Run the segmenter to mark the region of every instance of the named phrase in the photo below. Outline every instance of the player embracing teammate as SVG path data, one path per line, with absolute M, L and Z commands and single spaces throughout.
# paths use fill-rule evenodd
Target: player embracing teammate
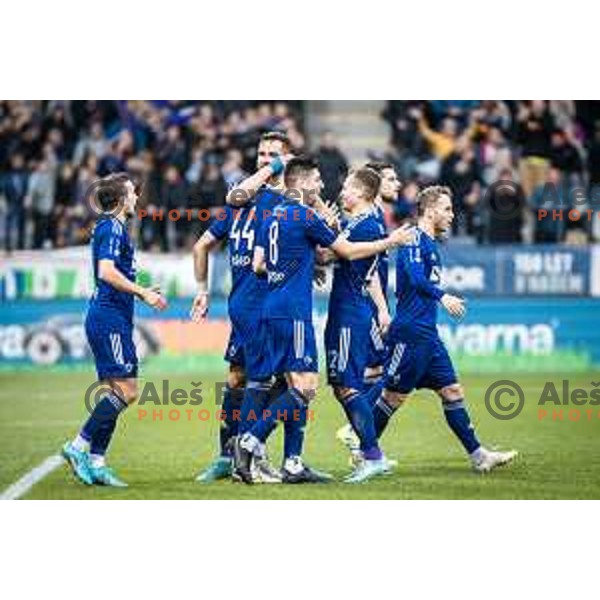
M 208 254 L 215 249 L 222 240 L 226 240 L 232 277 L 232 287 L 228 301 L 228 311 L 231 324 L 231 333 L 225 354 L 229 367 L 222 407 L 223 418 L 220 429 L 219 454 L 209 467 L 197 476 L 197 482 L 206 483 L 230 477 L 232 473 L 233 438 L 245 430 L 249 411 L 259 412 L 267 408 L 274 382 L 262 359 L 264 346 L 263 325 L 263 305 L 268 289 L 266 280 L 254 273 L 252 265 L 254 250 L 262 222 L 280 200 L 281 177 L 290 146 L 288 138 L 282 132 L 270 132 L 263 135 L 257 148 L 257 172 L 239 183 L 228 194 L 226 205 L 194 247 L 194 270 L 199 289 L 193 303 L 191 314 L 193 321 L 200 322 L 206 317 L 209 306 L 208 273 Z M 253 466 L 254 479 L 266 483 L 278 483 L 281 479 L 279 472 L 272 468 L 266 457 L 266 450 L 262 445 L 257 451 Z
M 227 238 L 232 276 L 229 313 L 233 331 L 225 354 L 230 366 L 223 406 L 225 417 L 221 431 L 219 456 L 197 479 L 207 482 L 233 475 L 246 483 L 265 482 L 307 483 L 327 481 L 332 478 L 309 467 L 302 459 L 308 405 L 317 393 L 319 364 L 312 318 L 312 289 L 316 258 L 337 257 L 325 338 L 328 380 L 350 423 L 341 436 L 353 456 L 354 470 L 344 481 L 355 484 L 390 472 L 391 464 L 384 456 L 379 441 L 390 419 L 415 388 L 433 389 L 440 398 L 447 423 L 464 448 L 477 472 L 487 472 L 514 459 L 517 453 L 488 450 L 479 442 L 464 402 L 464 392 L 437 329 L 438 303 L 454 318 L 465 316 L 465 300 L 444 291 L 440 285 L 441 263 L 436 241 L 449 232 L 454 216 L 450 189 L 440 186 L 428 186 L 417 195 L 418 226 L 404 226 L 386 234 L 381 201 L 392 201 L 400 186 L 392 166 L 375 164 L 351 171 L 344 184 L 341 197 L 345 213 L 341 223 L 321 199 L 322 183 L 317 163 L 310 156 L 290 157 L 286 135 L 275 132 L 263 135 L 258 148 L 257 172 L 239 184 L 228 196 L 228 205 L 194 247 L 194 266 L 199 288 L 192 307 L 192 318 L 200 322 L 208 312 L 208 253 Z M 145 289 L 135 283 L 134 248 L 127 231 L 127 220 L 134 214 L 137 197 L 132 180 L 123 173 L 102 179 L 97 196 L 102 209 L 91 243 L 96 287 L 86 319 L 86 331 L 104 393 L 74 440 L 63 447 L 63 453 L 78 479 L 87 484 L 126 486 L 106 464 L 105 455 L 120 415 L 137 397 L 137 360 L 133 338 L 133 297 L 161 310 L 167 305 L 157 289 Z M 281 471 L 273 468 L 266 457 L 265 444 L 279 421 L 285 424 L 284 458 Z M 396 247 L 396 312 L 391 321 L 387 303 L 388 252 Z
M 236 471 L 245 483 L 254 483 L 251 470 L 252 458 L 266 441 L 278 421 L 285 422 L 287 440 L 284 448 L 283 481 L 290 483 L 320 482 L 330 478 L 304 465 L 302 454 L 308 404 L 315 396 L 318 384 L 318 357 L 312 318 L 312 287 L 317 247 L 328 248 L 339 257 L 349 261 L 364 259 L 410 241 L 412 235 L 406 227 L 398 229 L 386 237 L 371 237 L 363 241 L 351 241 L 328 226 L 324 220 L 309 204 L 321 194 L 322 184 L 317 162 L 308 157 L 295 157 L 287 163 L 284 174 L 284 192 L 280 203 L 262 225 L 255 251 L 254 270 L 266 278 L 268 290 L 263 309 L 266 339 L 265 358 L 273 376 L 285 376 L 287 388 L 242 436 L 236 438 L 234 455 Z M 372 458 L 378 460 L 382 469 L 386 466 L 383 457 L 374 446 Z M 377 180 L 372 186 L 372 198 L 377 194 L 378 184 Z M 363 189 L 364 181 L 357 179 L 357 188 Z M 377 175 L 370 172 L 364 175 L 379 180 Z M 365 411 L 366 419 L 372 418 L 370 411 Z

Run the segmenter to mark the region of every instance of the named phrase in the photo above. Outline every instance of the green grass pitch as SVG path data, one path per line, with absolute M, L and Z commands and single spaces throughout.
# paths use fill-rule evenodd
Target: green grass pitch
M 34 486 L 24 498 L 45 499 L 417 499 L 600 498 L 600 454 L 597 447 L 600 434 L 600 408 L 581 406 L 582 418 L 577 422 L 568 420 L 568 407 L 564 407 L 564 421 L 538 420 L 538 398 L 546 380 L 555 380 L 560 390 L 561 375 L 512 376 L 526 390 L 525 410 L 513 420 L 502 421 L 492 418 L 483 404 L 484 391 L 498 376 L 472 376 L 464 378 L 469 405 L 482 442 L 506 449 L 515 448 L 522 454 L 514 465 L 482 477 L 472 472 L 462 450 L 447 427 L 436 396 L 420 391 L 395 417 L 382 442 L 387 455 L 400 461 L 393 475 L 354 487 L 339 481 L 349 471 L 346 454 L 333 435 L 344 422 L 343 413 L 327 389 L 322 388 L 313 406 L 314 418 L 307 430 L 305 458 L 311 465 L 334 474 L 338 482 L 326 485 L 300 486 L 266 485 L 247 486 L 226 481 L 204 486 L 194 482 L 195 474 L 213 458 L 217 445 L 218 420 L 187 420 L 184 410 L 205 408 L 212 413 L 217 409 L 211 389 L 223 375 L 192 373 L 170 377 L 170 386 L 189 390 L 191 381 L 201 379 L 207 398 L 201 407 L 182 406 L 180 421 L 169 421 L 167 413 L 173 406 L 163 408 L 164 420 L 140 419 L 134 407 L 120 421 L 109 456 L 110 463 L 131 486 L 125 490 L 81 486 L 63 465 Z M 63 442 L 74 435 L 86 414 L 83 402 L 84 390 L 94 381 L 91 373 L 0 373 L 0 491 L 5 489 L 45 459 L 58 452 Z M 269 447 L 273 462 L 280 462 L 282 434 L 277 431 Z M 571 386 L 589 390 L 593 374 L 570 376 Z M 163 374 L 145 380 L 154 381 L 160 390 Z M 590 421 L 583 410 L 593 409 Z

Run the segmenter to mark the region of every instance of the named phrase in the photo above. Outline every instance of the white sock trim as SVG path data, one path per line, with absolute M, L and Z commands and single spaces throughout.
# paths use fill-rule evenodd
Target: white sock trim
M 88 451 L 89 447 L 89 441 L 84 438 L 81 434 L 78 434 L 74 440 L 72 441 L 72 445 L 76 450 L 80 452 L 84 452 Z
M 90 460 L 93 467 L 97 468 L 101 467 L 106 466 L 106 460 L 104 455 L 94 454 L 90 454 Z

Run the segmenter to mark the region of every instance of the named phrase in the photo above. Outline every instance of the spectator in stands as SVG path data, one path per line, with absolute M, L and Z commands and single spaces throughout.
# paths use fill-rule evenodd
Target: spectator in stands
M 157 157 L 160 163 L 164 165 L 171 165 L 175 166 L 181 171 L 185 170 L 186 162 L 186 147 L 181 135 L 181 130 L 179 126 L 175 125 L 170 125 L 166 131 L 166 135 L 159 143 L 157 149 Z M 205 113 L 203 118 L 205 119 L 206 126 L 210 128 L 211 119 L 211 115 Z
M 598 122 L 595 127 L 594 134 L 589 149 L 587 160 L 587 166 L 589 174 L 590 183 L 594 185 L 600 185 L 600 122 Z
M 416 199 L 419 189 L 418 185 L 413 181 L 408 181 L 403 186 L 394 207 L 393 217 L 398 226 L 408 223 L 412 223 L 414 221 L 416 214 Z
M 108 143 L 104 135 L 101 122 L 96 121 L 91 124 L 89 131 L 89 134 L 79 140 L 76 146 L 73 161 L 78 167 L 89 154 L 93 154 L 97 159 L 102 159 L 107 151 L 108 149 Z
M 316 157 L 319 163 L 319 167 L 324 185 L 323 195 L 325 199 L 330 200 L 337 199 L 341 190 L 342 183 L 348 171 L 348 166 L 347 159 L 337 145 L 334 135 L 331 131 L 326 131 L 322 136 L 316 155 Z
M 477 240 L 478 243 L 485 243 L 485 232 L 483 220 L 482 203 L 482 197 L 483 191 L 480 181 L 473 181 L 471 187 L 465 195 L 463 199 L 463 204 L 464 216 L 463 220 L 464 226 L 464 233 L 468 236 Z
M 229 189 L 242 180 L 247 177 L 247 173 L 242 169 L 243 159 L 241 152 L 236 149 L 230 149 L 227 153 L 222 169 L 223 178 L 224 178 L 227 189 Z
M 504 169 L 500 174 L 499 181 L 506 182 L 506 185 L 497 185 L 488 189 L 483 208 L 488 210 L 486 215 L 480 215 L 483 226 L 485 219 L 486 237 L 487 241 L 492 244 L 513 244 L 522 242 L 522 232 L 524 220 L 524 212 L 526 201 L 522 189 L 517 183 L 512 170 Z
M 536 187 L 530 199 L 530 206 L 533 212 L 534 228 L 534 243 L 556 243 L 562 241 L 565 233 L 566 216 L 570 207 L 569 199 L 562 184 L 561 172 L 556 167 L 551 167 L 548 171 L 546 181 Z M 562 210 L 562 218 L 554 218 L 553 210 Z M 539 212 L 540 208 L 547 210 L 547 215 L 542 217 Z
M 203 172 L 205 161 L 204 153 L 201 144 L 197 144 L 192 151 L 191 160 L 185 174 L 185 178 L 188 184 L 192 186 L 198 183 Z
M 454 208 L 456 216 L 453 222 L 453 228 L 455 232 L 465 232 L 466 228 L 465 218 L 466 214 L 464 200 L 467 195 L 472 189 L 474 183 L 480 179 L 480 167 L 477 161 L 473 146 L 467 138 L 461 137 L 456 142 L 452 151 L 443 162 L 439 179 L 453 191 Z
M 25 168 L 24 156 L 16 152 L 10 159 L 10 169 L 3 179 L 0 183 L 3 193 L 6 199 L 6 213 L 4 238 L 5 250 L 10 251 L 16 249 L 24 249 L 25 245 L 26 203 L 29 176 Z
M 206 166 L 200 180 L 197 185 L 193 187 L 190 193 L 189 203 L 189 207 L 199 210 L 207 209 L 212 213 L 216 207 L 222 206 L 228 189 L 218 164 L 215 162 L 209 162 Z M 209 222 L 205 219 L 195 221 L 193 227 L 189 228 L 186 233 L 187 237 L 187 243 L 193 245 L 194 239 L 191 237 L 200 235 L 207 229 Z
M 161 205 L 164 212 L 162 220 L 162 224 L 157 228 L 162 232 L 166 232 L 166 246 L 163 247 L 168 251 L 172 251 L 179 248 L 183 245 L 182 241 L 184 237 L 182 230 L 187 228 L 187 223 L 185 211 L 188 206 L 188 191 L 185 181 L 182 177 L 177 166 L 173 165 L 168 165 L 165 170 L 164 179 L 159 196 Z M 179 211 L 179 219 L 176 212 L 169 214 L 172 211 Z
M 521 156 L 521 161 L 519 165 L 521 184 L 527 196 L 531 195 L 536 187 L 544 183 L 550 165 L 551 151 L 551 136 L 555 126 L 555 122 L 546 102 L 542 100 L 527 102 L 520 102 L 517 115 L 517 140 L 522 147 Z
M 500 173 L 507 169 L 512 170 L 513 166 L 513 160 L 510 147 L 502 130 L 496 127 L 489 127 L 481 140 L 478 148 L 479 158 L 482 169 L 482 182 L 486 185 L 490 185 L 500 179 Z
M 53 214 L 55 198 L 55 168 L 48 158 L 44 158 L 38 162 L 34 171 L 30 178 L 27 193 L 27 204 L 31 209 L 33 228 L 33 249 L 39 249 L 52 246 L 53 236 Z
M 582 183 L 582 174 L 584 169 L 583 150 L 581 146 L 575 138 L 570 128 L 566 130 L 557 129 L 552 133 L 551 142 L 551 164 L 562 172 L 570 184 Z
M 74 212 L 76 207 L 76 191 L 75 172 L 71 163 L 65 162 L 61 168 L 56 181 L 55 202 L 53 213 L 53 219 L 55 226 L 56 235 L 55 242 L 55 247 L 63 247 L 77 243 L 76 234 L 72 225 L 76 216 Z

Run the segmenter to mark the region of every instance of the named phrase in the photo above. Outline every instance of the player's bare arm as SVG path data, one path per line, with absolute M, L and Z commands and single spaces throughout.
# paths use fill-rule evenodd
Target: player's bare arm
M 372 256 L 392 249 L 399 246 L 411 244 L 414 236 L 412 227 L 407 224 L 395 230 L 387 237 L 382 239 L 369 242 L 350 242 L 343 236 L 339 235 L 330 247 L 338 256 L 347 260 L 355 260 Z
M 330 202 L 326 202 L 317 194 L 312 200 L 306 203 L 312 208 L 321 216 L 328 226 L 336 231 L 341 231 L 340 220 L 340 210 L 336 203 L 332 201 Z
M 103 259 L 99 261 L 99 278 L 121 292 L 132 294 L 153 308 L 160 310 L 164 310 L 167 304 L 164 298 L 156 288 L 144 288 L 126 278 L 115 266 L 113 261 L 109 259 Z
M 378 314 L 377 318 L 381 333 L 385 335 L 391 323 L 391 318 L 384 293 L 381 284 L 380 278 L 377 272 L 375 272 L 369 281 L 367 286 L 367 290 L 377 309 Z
M 210 231 L 206 231 L 195 244 L 193 249 L 194 275 L 199 288 L 193 301 L 190 313 L 191 319 L 196 322 L 199 322 L 206 317 L 209 306 L 208 277 L 208 255 L 218 244 L 218 240 L 214 237 Z
M 258 189 L 264 185 L 275 176 L 279 175 L 283 171 L 284 165 L 282 159 L 277 158 L 272 163 L 261 168 L 253 175 L 247 178 L 241 182 L 227 194 L 226 203 L 233 206 L 238 207 L 246 205 L 255 195 Z
M 227 204 L 238 207 L 246 205 L 256 194 L 261 187 L 268 184 L 273 188 L 278 188 L 282 186 L 281 176 L 290 157 L 290 141 L 285 134 L 276 131 L 264 134 L 259 142 L 257 153 L 256 173 L 240 182 L 236 187 L 229 192 L 226 198 Z

